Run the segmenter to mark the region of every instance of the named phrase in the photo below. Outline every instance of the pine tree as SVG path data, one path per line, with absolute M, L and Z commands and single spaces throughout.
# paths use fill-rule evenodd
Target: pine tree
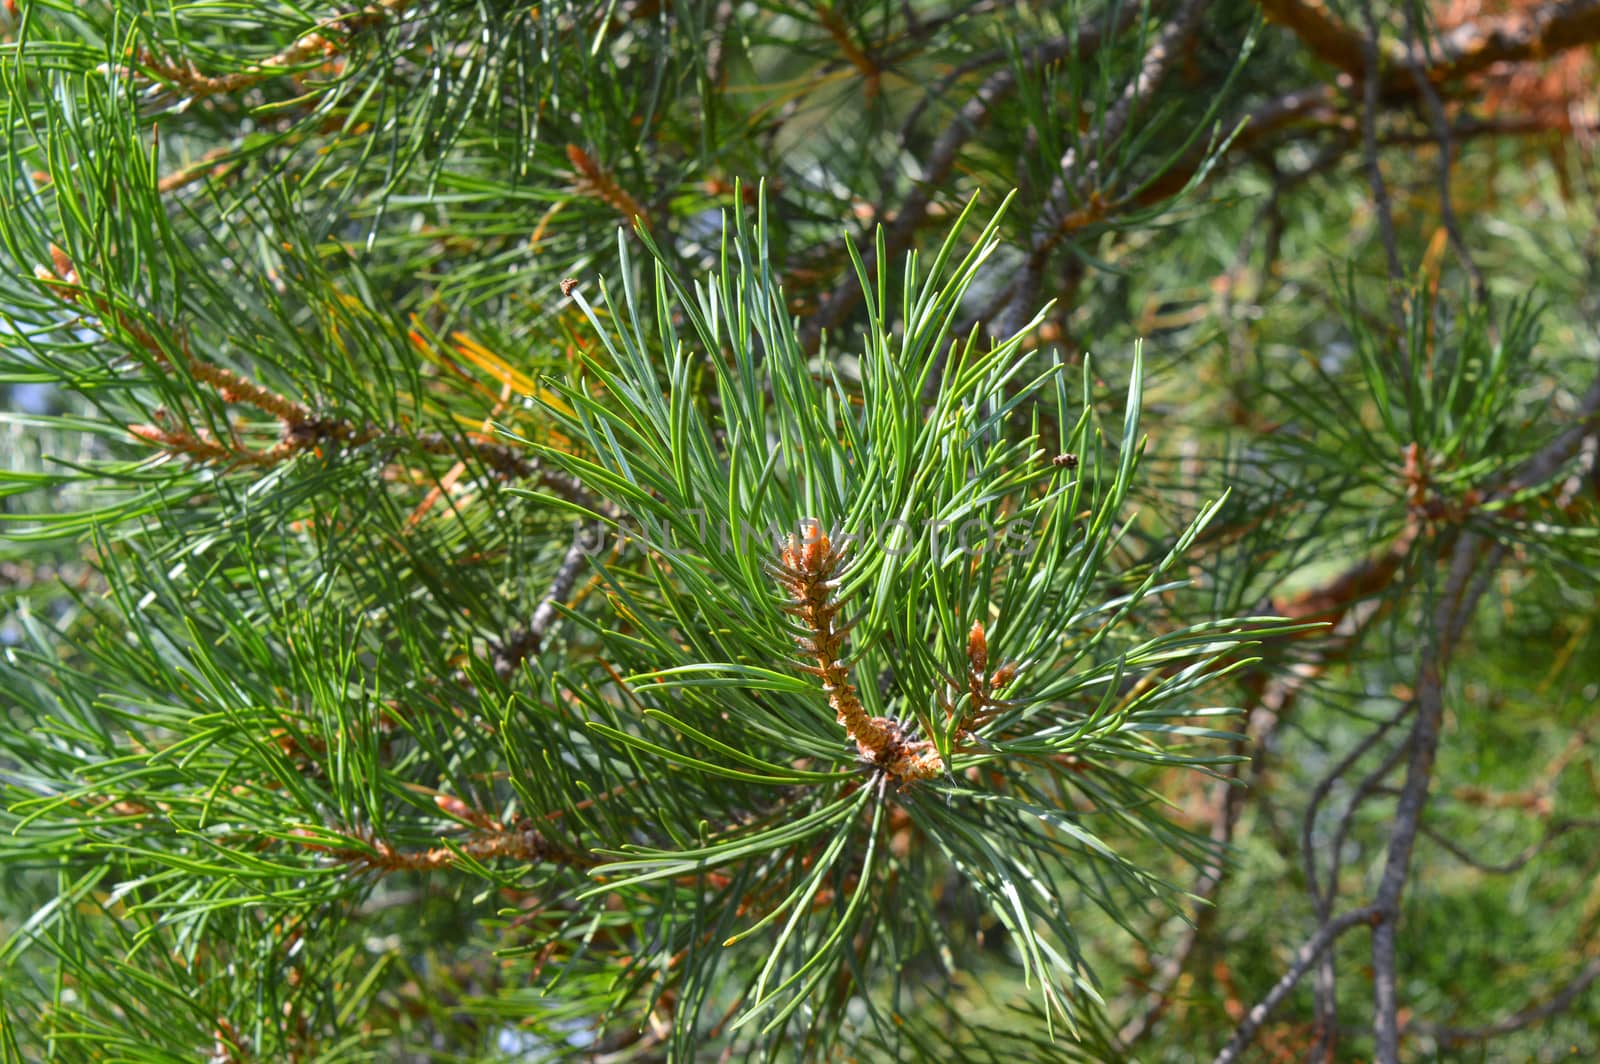
M 363 7 L 26 0 L 5 4 L 0 503 L 1 1060 L 1236 1060 L 1567 1059 L 1600 1052 L 1594 702 L 1600 687 L 1600 400 L 1593 83 L 1600 4 L 1018 3 L 375 1 Z

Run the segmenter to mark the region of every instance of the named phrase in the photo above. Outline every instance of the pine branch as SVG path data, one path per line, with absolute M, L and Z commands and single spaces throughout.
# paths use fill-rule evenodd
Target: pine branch
M 363 445 L 408 446 L 438 457 L 469 453 L 504 479 L 532 481 L 595 513 L 613 513 L 611 506 L 584 491 L 572 478 L 540 467 L 514 447 L 473 434 L 452 437 L 433 431 L 416 432 L 338 417 L 317 415 L 307 406 L 270 389 L 237 372 L 204 361 L 192 353 L 187 338 L 173 331 L 160 336 L 122 311 L 113 310 L 80 285 L 78 272 L 64 251 L 52 244 L 53 269 L 35 266 L 35 277 L 62 301 L 85 304 L 99 319 L 113 321 L 158 368 L 180 370 L 191 379 L 209 386 L 224 404 L 247 405 L 280 421 L 280 440 L 269 448 L 252 449 L 236 438 L 223 442 L 204 430 L 192 431 L 172 425 L 170 412 L 156 410 L 154 423 L 127 425 L 130 436 L 202 464 L 271 468 L 330 443 L 355 448 Z
M 1068 149 L 1058 162 L 1058 172 L 1028 239 L 1027 256 L 1006 310 L 1000 314 L 998 332 L 1003 335 L 1016 331 L 1039 299 L 1043 273 L 1050 255 L 1063 240 L 1115 213 L 1120 208 L 1121 192 L 1106 182 L 1101 171 L 1104 159 L 1118 148 L 1137 112 L 1145 108 L 1199 28 L 1210 0 L 1182 0 L 1176 12 L 1162 27 L 1145 52 L 1131 78 L 1090 134 Z
M 911 244 L 917 230 L 927 222 L 934 197 L 954 170 L 960 151 L 978 135 L 997 108 L 1018 90 L 1021 75 L 1017 68 L 1007 68 L 989 76 L 965 102 L 934 143 L 920 167 L 922 173 L 890 220 L 884 238 L 885 251 L 892 257 L 902 254 Z M 1124 32 L 1138 16 L 1137 7 L 1120 7 L 1104 27 L 1084 27 L 1033 47 L 1022 61 L 1022 72 L 1036 70 L 1070 55 L 1081 63 L 1092 62 L 1103 44 Z M 801 341 L 807 350 L 814 350 L 824 330 L 837 327 L 859 303 L 863 293 L 855 278 L 847 273 L 821 302 L 804 327 Z M 951 84 L 961 76 L 1007 58 L 1003 53 L 982 56 L 958 68 L 946 81 Z M 901 146 L 923 111 L 921 102 L 902 125 Z M 877 247 L 868 248 L 863 262 L 869 274 L 877 265 Z M 869 214 L 876 219 L 890 215 L 885 205 L 877 205 Z M 949 90 L 947 83 L 924 97 L 924 104 Z M 895 183 L 887 174 L 881 184 L 892 188 Z
M 578 868 L 592 868 L 597 862 L 591 857 L 558 846 L 525 822 L 506 827 L 498 821 L 466 808 L 459 800 L 441 796 L 438 803 L 443 810 L 469 822 L 473 828 L 466 838 L 454 846 L 438 846 L 423 850 L 403 850 L 376 836 L 370 829 L 347 829 L 335 832 L 357 845 L 341 846 L 329 841 L 325 833 L 302 829 L 293 832 L 299 845 L 345 864 L 357 872 L 423 872 L 458 867 L 464 857 L 479 862 L 506 860 L 521 863 L 548 864 Z
M 382 25 L 405 14 L 415 0 L 379 0 L 357 11 L 331 17 L 278 53 L 261 60 L 248 62 L 248 69 L 217 75 L 205 75 L 193 63 L 166 59 L 147 53 L 140 54 L 137 68 L 120 70 L 123 77 L 137 76 L 141 69 L 152 74 L 189 103 L 195 103 L 216 95 L 239 93 L 270 79 L 291 73 L 311 62 L 323 63 L 343 53 L 353 35 Z M 336 32 L 342 35 L 339 39 L 327 35 Z
M 545 1052 L 610 1059 L 798 1056 L 987 1062 L 1182 1057 L 1196 1039 L 1230 1054 L 1333 1058 L 1347 1032 L 1391 1022 L 1394 1047 L 1493 1037 L 1505 1056 L 1535 1051 L 1546 1016 L 1588 1022 L 1595 975 L 1559 920 L 1591 887 L 1594 798 L 1560 766 L 1592 762 L 1582 696 L 1592 678 L 1600 384 L 1587 381 L 1596 275 L 1584 151 L 1595 3 L 1524 4 L 1505 16 L 1271 0 L 1236 5 L 798 4 L 440 5 L 368 0 L 335 14 L 97 3 L 31 6 L 17 25 L 0 246 L 0 662 L 4 909 L 29 915 L 0 953 L 13 1022 L 0 1018 L 0 1055 L 248 1060 Z M 1500 1011 L 1476 972 L 1448 985 L 1427 943 L 1457 932 L 1568 972 Z M 1002 220 L 928 237 L 928 225 L 1017 187 Z M 1356 995 L 1345 933 L 1374 922 L 1375 992 Z M 1447 619 L 1428 588 L 1475 539 L 1474 570 Z M 1491 317 L 1483 289 L 1548 292 L 1548 307 Z M 617 540 L 587 584 L 584 529 L 597 518 Z M 484 685 L 461 663 L 487 640 L 484 666 L 524 682 Z M 877 221 L 882 234 L 860 253 L 836 234 Z M 1120 981 L 1121 1049 L 1099 1002 Z M 1382 895 L 1351 873 L 1377 858 Z M 1407 1018 L 1488 1015 L 1476 1028 Z M 1309 909 L 1299 930 L 1259 915 Z
M 1560 52 L 1600 42 L 1600 3 L 1595 0 L 1555 0 L 1524 13 L 1467 22 L 1433 41 L 1438 57 L 1426 70 L 1427 79 L 1434 84 L 1447 83 L 1485 71 L 1496 64 L 1546 60 Z M 1385 96 L 1409 92 L 1414 83 L 1408 70 L 1394 69 L 1385 76 Z

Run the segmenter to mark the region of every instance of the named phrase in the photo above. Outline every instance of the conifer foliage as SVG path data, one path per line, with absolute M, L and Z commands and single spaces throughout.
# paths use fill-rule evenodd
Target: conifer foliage
M 0 1060 L 1285 1060 L 1518 1059 L 1600 1052 L 1594 714 L 1600 683 L 1600 254 L 1592 86 L 1600 4 L 925 2 L 378 0 L 365 6 L 20 0 L 0 8 L 5 133 L 0 190 Z

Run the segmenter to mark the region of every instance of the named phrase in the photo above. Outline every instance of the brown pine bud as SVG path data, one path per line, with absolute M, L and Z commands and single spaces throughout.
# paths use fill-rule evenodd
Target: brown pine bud
M 988 650 L 985 630 L 981 622 L 974 622 L 969 632 L 967 644 L 967 649 L 969 664 L 974 675 L 981 677 L 986 674 L 988 662 Z
M 66 252 L 52 242 L 49 247 L 55 274 L 62 280 L 70 284 L 76 284 L 79 280 L 78 275 L 70 258 Z

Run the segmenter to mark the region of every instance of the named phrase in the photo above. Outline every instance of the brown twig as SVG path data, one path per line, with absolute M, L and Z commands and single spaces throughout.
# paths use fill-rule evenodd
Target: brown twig
M 152 423 L 128 425 L 133 437 L 199 463 L 227 466 L 272 467 L 327 444 L 354 446 L 378 443 L 412 447 L 434 456 L 470 455 L 507 480 L 529 480 L 597 514 L 611 515 L 615 508 L 591 495 L 573 476 L 545 468 L 516 448 L 474 433 L 451 437 L 435 431 L 412 432 L 397 426 L 386 427 L 339 417 L 318 415 L 306 406 L 237 372 L 203 360 L 193 354 L 185 337 L 163 338 L 122 311 L 113 309 L 81 287 L 79 274 L 66 252 L 51 244 L 52 267 L 35 266 L 35 277 L 60 299 L 86 307 L 102 321 L 113 321 L 157 367 L 181 370 L 192 379 L 209 386 L 224 403 L 249 406 L 279 421 L 279 441 L 268 448 L 252 449 L 236 439 L 225 442 L 206 430 L 175 427 L 164 412 L 157 411 Z
M 1424 69 L 1429 86 L 1448 84 L 1485 71 L 1496 65 L 1544 60 L 1553 54 L 1600 40 L 1600 0 L 1555 0 L 1529 12 L 1468 22 L 1438 37 L 1434 43 L 1439 57 Z M 1414 96 L 1421 91 L 1415 77 L 1413 53 L 1385 49 L 1375 43 L 1370 20 L 1365 36 L 1343 22 L 1320 0 L 1258 0 L 1268 19 L 1292 31 L 1311 53 L 1359 81 L 1375 70 L 1379 96 L 1387 103 Z
M 847 60 L 864 79 L 867 102 L 875 100 L 881 90 L 882 69 L 852 38 L 849 27 L 832 3 L 815 3 L 813 7 L 813 13 Z
M 380 25 L 404 13 L 414 0 L 380 0 L 355 12 L 335 16 L 326 20 L 281 51 L 262 60 L 251 62 L 248 69 L 221 75 L 206 75 L 191 62 L 166 59 L 147 53 L 140 56 L 140 66 L 178 90 L 191 101 L 199 101 L 215 95 L 235 93 L 290 72 L 314 60 L 324 60 L 341 53 L 347 45 L 326 35 L 330 31 L 338 31 L 348 35 Z
M 475 826 L 470 835 L 454 847 L 439 846 L 421 850 L 400 850 L 366 829 L 350 829 L 338 833 L 357 845 L 342 846 L 331 843 L 323 836 L 307 830 L 295 832 L 296 840 L 306 848 L 326 854 L 359 871 L 393 872 L 438 870 L 458 866 L 464 857 L 477 861 L 506 860 L 587 868 L 597 863 L 592 857 L 560 847 L 525 822 L 508 827 L 495 820 L 480 815 L 477 819 L 467 818 Z M 440 802 L 447 813 L 451 809 Z
M 1462 79 L 1502 63 L 1516 63 L 1546 59 L 1554 54 L 1600 41 L 1600 0 L 1558 0 L 1533 9 L 1530 13 L 1467 23 L 1439 37 L 1435 43 L 1440 58 L 1427 69 L 1428 79 L 1436 85 Z M 1414 90 L 1410 72 L 1403 68 L 1387 71 L 1383 87 L 1385 96 L 1405 95 Z
M 1267 20 L 1283 26 L 1295 35 L 1313 55 L 1353 77 L 1359 77 L 1367 65 L 1365 56 L 1366 46 L 1362 37 L 1331 12 L 1322 0 L 1259 0 L 1259 4 Z
M 164 194 L 174 192 L 209 176 L 220 176 L 228 171 L 234 164 L 226 158 L 234 151 L 231 147 L 224 146 L 209 150 L 193 162 L 163 175 L 157 182 L 157 191 Z

